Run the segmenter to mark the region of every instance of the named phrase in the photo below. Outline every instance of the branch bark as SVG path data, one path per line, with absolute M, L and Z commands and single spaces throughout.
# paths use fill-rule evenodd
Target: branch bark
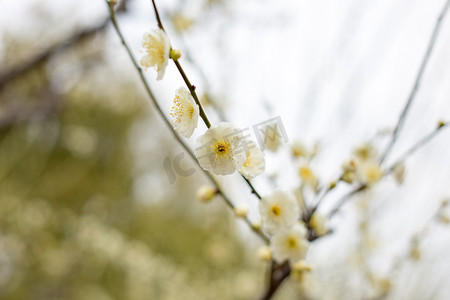
M 269 280 L 268 289 L 264 294 L 261 299 L 262 300 L 267 300 L 271 299 L 282 283 L 285 279 L 289 277 L 290 273 L 291 270 L 288 262 L 287 261 L 281 264 L 278 264 L 273 261 L 270 268 L 270 273 Z

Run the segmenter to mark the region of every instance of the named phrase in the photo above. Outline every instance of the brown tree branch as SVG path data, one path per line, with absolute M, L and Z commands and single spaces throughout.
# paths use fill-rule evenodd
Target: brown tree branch
M 276 262 L 272 261 L 272 263 L 270 267 L 270 273 L 268 287 L 267 291 L 264 294 L 261 299 L 262 300 L 267 300 L 271 299 L 282 283 L 285 279 L 289 277 L 291 269 L 288 262 L 287 261 L 281 264 L 277 264 Z

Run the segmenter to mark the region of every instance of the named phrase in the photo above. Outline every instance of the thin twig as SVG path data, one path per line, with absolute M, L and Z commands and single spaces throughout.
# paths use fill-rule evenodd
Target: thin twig
M 161 21 L 158 10 L 157 9 L 156 4 L 154 0 L 152 0 L 152 3 L 154 10 L 158 25 L 158 27 L 164 31 L 165 31 L 165 30 Z
M 391 139 L 387 147 L 381 157 L 380 161 L 380 165 L 383 163 L 389 154 L 398 138 L 401 129 L 404 123 L 406 116 L 417 93 L 421 79 L 429 60 L 431 54 L 433 49 L 441 27 L 442 22 L 450 6 L 450 0 L 448 0 L 445 4 L 437 20 L 425 54 L 424 56 L 418 73 L 413 87 L 411 91 L 405 106 L 399 118 L 393 134 Z
M 439 206 L 436 210 L 434 214 L 427 220 L 421 228 L 420 228 L 413 234 L 409 238 L 409 246 L 406 252 L 402 255 L 397 256 L 392 262 L 388 274 L 390 274 L 392 279 L 392 274 L 394 274 L 401 269 L 401 268 L 407 261 L 407 260 L 412 258 L 411 255 L 415 247 L 418 247 L 423 240 L 429 232 L 429 228 L 433 225 L 438 222 L 441 216 L 442 210 L 444 208 L 449 204 L 444 200 Z M 386 299 L 389 294 L 389 291 L 384 294 L 375 299 Z
M 243 176 L 242 176 L 249 186 L 251 190 L 251 191 L 258 199 L 262 199 L 261 195 L 259 194 L 248 179 Z
M 434 137 L 443 129 L 448 126 L 449 122 L 445 123 L 442 123 L 432 132 L 421 139 L 410 148 L 403 154 L 384 172 L 383 177 L 388 175 L 393 172 L 396 166 L 405 161 L 408 157 L 414 153 L 427 143 Z M 332 218 L 343 205 L 354 195 L 366 189 L 367 185 L 362 184 L 356 188 L 345 195 L 340 199 L 336 205 L 328 215 L 328 218 Z
M 203 120 L 208 129 L 209 127 L 210 129 L 211 125 L 211 124 L 205 113 L 203 108 L 200 102 L 195 90 L 195 86 L 191 84 L 182 67 L 178 60 L 174 60 L 174 62 L 185 83 L 194 99 L 197 105 L 199 106 L 200 116 Z
M 198 163 L 198 162 L 194 154 L 178 134 L 174 131 L 172 126 L 169 120 L 165 115 L 162 110 L 153 93 L 148 83 L 143 74 L 142 70 L 139 66 L 130 48 L 126 42 L 122 33 L 118 25 L 115 15 L 114 9 L 107 0 L 105 1 L 109 9 L 110 17 L 113 26 L 134 66 L 138 73 L 140 79 L 143 84 L 146 91 L 151 101 L 156 108 L 159 115 L 170 130 L 172 134 L 179 144 L 184 148 L 194 161 Z M 220 186 L 216 179 L 207 171 L 200 167 L 203 172 L 208 178 L 216 187 L 219 193 L 222 197 L 229 208 L 233 209 L 235 208 L 234 204 L 230 200 L 223 191 Z M 266 243 L 268 243 L 268 239 L 262 231 L 253 225 L 249 219 L 245 218 L 244 220 L 257 235 Z
M 207 91 L 211 90 L 211 85 L 207 76 L 204 71 L 195 60 L 191 54 L 190 53 L 188 46 L 183 37 L 182 33 L 178 31 L 178 36 L 183 45 L 183 57 L 189 62 L 191 66 L 195 68 L 196 71 L 199 75 Z M 210 99 L 211 100 L 209 104 L 213 107 L 215 111 L 218 115 L 219 119 L 223 121 L 227 121 L 227 118 L 224 110 L 223 109 L 215 99 L 214 100 Z M 208 93 L 208 97 L 210 96 Z
M 309 222 L 312 216 L 317 210 L 323 201 L 330 191 L 332 191 L 342 179 L 342 174 L 335 183 L 334 185 L 328 185 L 328 186 L 324 192 L 319 196 L 319 198 L 316 203 L 311 209 L 305 216 L 304 218 L 304 222 L 307 223 Z
M 328 215 L 328 219 L 331 219 L 340 209 L 352 196 L 366 189 L 368 186 L 364 184 L 362 184 L 360 185 L 351 191 L 340 198 L 340 199 L 334 207 L 329 213 Z
M 413 154 L 419 149 L 426 144 L 434 137 L 440 132 L 440 130 L 444 129 L 450 123 L 446 122 L 448 123 L 443 123 L 439 125 L 436 129 L 427 135 L 425 136 L 417 142 L 410 148 L 404 153 L 387 169 L 386 173 L 391 173 L 394 169 L 395 167 L 404 162 L 407 158 Z

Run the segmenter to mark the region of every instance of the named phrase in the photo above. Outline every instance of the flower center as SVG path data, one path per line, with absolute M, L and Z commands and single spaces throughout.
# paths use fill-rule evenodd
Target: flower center
M 281 210 L 280 207 L 275 205 L 276 206 L 272 206 L 271 211 L 275 216 L 279 216 L 281 214 Z
M 297 240 L 294 238 L 293 237 L 289 237 L 287 241 L 288 247 L 292 249 L 296 248 L 297 244 Z
M 219 141 L 215 143 L 213 148 L 216 153 L 216 154 L 220 155 L 224 155 L 228 153 L 228 148 L 226 143 L 224 142 L 226 141 Z
M 314 175 L 310 168 L 306 167 L 301 167 L 299 171 L 299 174 L 302 179 L 306 181 L 312 181 L 314 179 Z

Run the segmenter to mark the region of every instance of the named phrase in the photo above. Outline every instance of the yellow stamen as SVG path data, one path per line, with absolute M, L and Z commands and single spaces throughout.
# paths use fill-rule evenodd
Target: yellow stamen
M 281 214 L 281 210 L 279 206 L 273 206 L 271 209 L 272 213 L 276 216 L 279 216 Z
M 296 248 L 297 246 L 297 240 L 295 238 L 291 237 L 289 237 L 287 243 L 288 243 L 288 247 L 292 249 L 292 248 Z
M 223 141 L 219 141 L 214 144 L 213 147 L 214 152 L 219 155 L 226 155 L 228 152 L 228 148 L 226 142 L 222 140 Z

